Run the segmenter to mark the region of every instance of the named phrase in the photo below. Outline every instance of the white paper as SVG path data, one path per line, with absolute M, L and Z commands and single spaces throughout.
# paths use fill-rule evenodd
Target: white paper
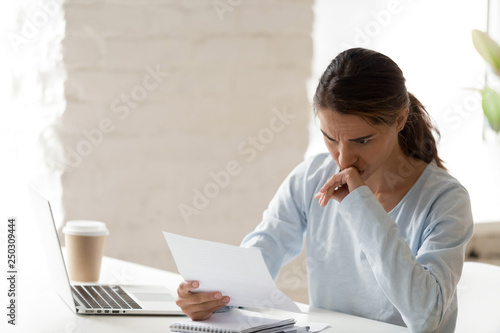
M 238 306 L 258 308 L 271 308 L 297 312 L 301 312 L 295 303 L 277 288 L 266 266 L 260 250 L 256 248 L 246 248 L 191 238 L 170 233 L 164 232 L 164 236 L 175 260 L 179 272 L 185 280 L 198 280 L 201 286 L 193 292 L 203 292 L 220 291 L 222 295 L 231 297 L 228 306 Z

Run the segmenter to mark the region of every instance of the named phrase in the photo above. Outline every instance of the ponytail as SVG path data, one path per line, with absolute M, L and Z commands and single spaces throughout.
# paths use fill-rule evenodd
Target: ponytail
M 416 97 L 407 91 L 405 84 L 405 79 L 401 70 L 394 61 L 388 57 L 375 51 L 361 48 L 353 48 L 340 53 L 330 64 L 321 77 L 314 98 L 314 110 L 325 109 L 333 110 L 342 114 L 347 114 L 359 116 L 376 125 L 380 124 L 393 125 L 403 110 L 409 109 L 407 120 L 404 128 L 398 133 L 398 140 L 402 150 L 406 155 L 429 163 L 433 161 L 441 168 L 446 169 L 438 155 L 436 141 L 433 135 L 434 131 L 439 137 L 439 132 L 432 122 L 429 115 L 424 107 Z
M 442 160 L 438 155 L 436 141 L 433 134 L 434 131 L 440 138 L 440 131 L 434 126 L 428 113 L 420 101 L 412 94 L 408 93 L 410 105 L 406 123 L 403 129 L 399 133 L 398 138 L 400 146 L 403 152 L 408 156 L 422 160 L 428 163 L 435 161 L 439 167 L 446 170 Z

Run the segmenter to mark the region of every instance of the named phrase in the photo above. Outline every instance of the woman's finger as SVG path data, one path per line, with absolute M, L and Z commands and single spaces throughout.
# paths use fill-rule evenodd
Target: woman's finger
M 224 296 L 219 292 L 207 292 L 193 293 L 192 291 L 199 287 L 199 281 L 182 281 L 177 290 L 178 296 L 176 303 L 181 309 L 185 313 L 193 320 L 202 320 L 210 317 L 212 313 L 218 309 L 223 307 L 229 303 L 230 299 L 228 296 Z
M 321 198 L 320 199 L 320 205 L 322 206 L 326 206 L 328 202 L 333 195 L 337 187 L 331 186 L 323 194 Z
M 177 299 L 177 304 L 182 310 L 185 313 L 193 320 L 202 320 L 208 318 L 215 311 L 227 305 L 230 301 L 229 297 L 225 296 L 220 298 L 216 299 L 211 298 L 210 300 L 203 302 L 199 302 L 193 301 L 192 297 L 181 299 L 182 298 Z
M 341 173 L 337 173 L 329 178 L 325 184 L 324 184 L 320 190 L 320 192 L 325 193 L 329 188 L 333 187 L 335 188 L 345 183 L 345 182 L 343 179 L 343 174 Z
M 177 291 L 177 292 L 179 296 L 183 296 L 191 293 L 191 290 L 193 290 L 199 287 L 199 282 L 197 281 L 184 281 L 179 284 Z
M 192 296 L 180 298 L 180 296 L 177 300 L 177 305 L 183 309 L 196 309 L 196 311 L 209 310 L 213 308 L 218 306 L 227 304 L 230 298 L 226 296 L 223 297 L 220 293 L 211 294 L 213 293 L 204 293 L 202 294 L 193 294 Z
M 194 309 L 193 312 L 187 313 L 189 317 L 193 320 L 204 320 L 210 318 L 211 315 L 216 311 L 221 308 L 225 306 L 227 303 L 200 310 Z M 229 302 L 229 300 L 226 301 Z

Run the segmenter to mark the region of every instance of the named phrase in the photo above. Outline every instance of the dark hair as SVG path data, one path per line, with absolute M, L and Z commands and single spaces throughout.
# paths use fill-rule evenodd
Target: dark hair
M 430 116 L 421 103 L 415 96 L 407 91 L 405 84 L 405 79 L 401 70 L 395 62 L 388 57 L 375 51 L 361 48 L 353 48 L 340 53 L 330 64 L 321 77 L 314 98 L 314 110 L 317 114 L 318 109 L 335 111 L 344 114 L 360 116 L 373 125 L 393 125 L 403 110 L 410 109 L 404 129 L 399 132 L 398 139 L 402 151 L 408 156 L 422 160 L 428 163 L 434 160 L 439 167 L 446 169 L 438 155 L 436 141 L 433 135 L 433 131 L 439 136 L 439 131 L 432 123 Z

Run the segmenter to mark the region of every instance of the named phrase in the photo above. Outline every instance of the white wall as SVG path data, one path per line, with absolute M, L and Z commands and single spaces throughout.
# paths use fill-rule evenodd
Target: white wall
M 175 268 L 162 235 L 162 230 L 238 245 L 243 236 L 259 223 L 263 212 L 282 180 L 303 158 L 308 142 L 307 126 L 310 109 L 305 85 L 311 71 L 312 49 L 311 33 L 313 20 L 312 1 L 220 1 L 218 11 L 212 1 L 163 1 L 151 0 L 129 1 L 96 1 L 72 0 L 65 2 L 66 36 L 63 42 L 63 59 L 67 72 L 65 87 L 66 108 L 57 128 L 66 156 L 65 160 L 58 161 L 63 173 L 61 178 L 64 213 L 60 221 L 85 218 L 105 221 L 111 230 L 106 250 L 107 255 L 170 270 Z
M 175 266 L 160 232 L 165 230 L 235 245 L 260 222 L 263 211 L 286 175 L 302 160 L 308 143 L 307 127 L 310 109 L 305 85 L 311 73 L 312 45 L 311 34 L 313 18 L 312 1 L 164 0 L 44 0 L 38 1 L 25 0 L 14 3 L 6 2 L 0 5 L 0 30 L 3 36 L 15 36 L 1 40 L 0 111 L 0 152 L 2 159 L 0 182 L 1 216 L 16 216 L 20 222 L 33 218 L 25 184 L 32 182 L 51 200 L 58 227 L 69 219 L 97 219 L 107 222 L 111 232 L 106 250 L 107 255 L 174 271 Z M 297 290 L 294 279 L 280 279 L 285 288 Z M 20 233 L 31 232 L 21 222 Z M 301 301 L 308 301 L 301 284 Z M 0 229 L 0 243 L 5 242 L 5 233 Z M 30 253 L 30 244 L 19 243 Z M 134 277 L 118 271 L 131 281 Z

